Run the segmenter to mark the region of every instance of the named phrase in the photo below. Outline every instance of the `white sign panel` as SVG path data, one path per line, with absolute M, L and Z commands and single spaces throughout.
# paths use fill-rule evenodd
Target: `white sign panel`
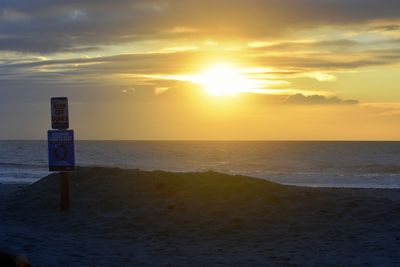
M 69 127 L 68 106 L 68 101 L 67 97 L 53 97 L 55 98 L 51 98 L 51 113 L 52 129 L 68 129 Z

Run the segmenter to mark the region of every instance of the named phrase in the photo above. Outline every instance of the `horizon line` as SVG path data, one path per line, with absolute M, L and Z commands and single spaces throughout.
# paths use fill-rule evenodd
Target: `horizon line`
M 114 142 L 400 142 L 400 139 L 76 139 L 73 141 L 91 141 Z M 0 139 L 0 141 L 47 141 L 47 139 L 27 139 L 21 138 L 23 139 Z

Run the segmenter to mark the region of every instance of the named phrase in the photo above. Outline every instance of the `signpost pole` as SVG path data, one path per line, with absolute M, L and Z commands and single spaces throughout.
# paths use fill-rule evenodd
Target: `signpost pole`
M 68 172 L 63 172 L 63 171 L 59 173 L 60 175 L 60 210 L 63 211 L 68 211 L 69 209 L 69 202 L 70 204 L 69 197 L 69 176 Z
M 59 201 L 60 211 L 68 211 L 70 207 L 69 184 L 69 172 L 74 171 L 75 169 L 74 142 L 74 130 L 68 130 L 69 126 L 68 105 L 68 99 L 65 97 L 53 97 L 51 100 L 51 112 L 52 130 L 48 130 L 48 143 L 49 165 L 49 171 L 59 171 L 59 189 L 60 197 Z

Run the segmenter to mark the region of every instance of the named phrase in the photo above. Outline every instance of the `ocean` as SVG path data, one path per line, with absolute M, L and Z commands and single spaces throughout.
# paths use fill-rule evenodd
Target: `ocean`
M 318 187 L 392 188 L 400 188 L 400 142 L 329 142 L 287 141 L 76 141 L 75 146 L 76 162 L 77 166 L 100 166 L 147 170 L 160 170 L 178 172 L 187 172 L 214 171 L 232 174 L 241 174 L 269 180 L 284 184 Z M 47 141 L 0 141 L 0 183 L 32 183 L 48 174 Z

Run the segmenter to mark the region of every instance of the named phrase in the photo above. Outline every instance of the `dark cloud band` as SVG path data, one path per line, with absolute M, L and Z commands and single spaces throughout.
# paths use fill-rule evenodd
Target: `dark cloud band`
M 38 1 L 6 0 L 0 2 L 0 50 L 48 53 L 94 49 L 101 45 L 115 44 L 145 40 L 186 38 L 191 36 L 215 38 L 240 38 L 244 37 L 259 38 L 276 36 L 289 31 L 326 25 L 337 25 L 358 24 L 373 20 L 400 19 L 400 0 L 365 0 L 361 1 L 349 0 L 232 0 L 206 0 L 202 1 L 192 0 L 142 0 L 130 1 L 116 0 L 112 1 L 100 0 L 44 0 Z M 396 26 L 391 25 L 380 30 L 397 30 Z

